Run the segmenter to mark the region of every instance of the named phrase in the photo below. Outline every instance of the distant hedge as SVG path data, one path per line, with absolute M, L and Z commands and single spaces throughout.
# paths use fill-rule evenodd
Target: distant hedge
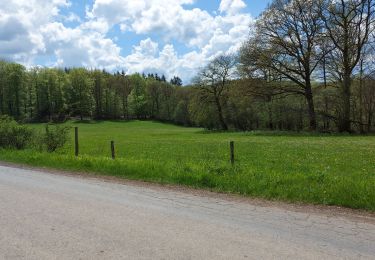
M 68 132 L 69 128 L 56 125 L 52 127 L 47 125 L 44 133 L 39 133 L 30 128 L 25 125 L 20 124 L 10 117 L 8 116 L 0 116 L 0 148 L 13 149 L 21 150 L 28 147 L 33 148 L 37 148 L 40 150 L 45 150 L 49 152 L 53 152 L 58 149 L 65 145 L 69 138 Z
M 0 147 L 4 148 L 23 149 L 32 141 L 35 134 L 33 130 L 25 126 L 18 123 L 9 116 L 0 116 Z

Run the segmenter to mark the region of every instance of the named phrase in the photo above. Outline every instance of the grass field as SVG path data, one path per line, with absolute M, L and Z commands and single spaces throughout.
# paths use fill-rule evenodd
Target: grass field
M 262 198 L 296 202 L 342 206 L 375 211 L 375 136 L 339 136 L 299 134 L 241 133 L 211 133 L 195 128 L 186 128 L 161 123 L 132 121 L 134 122 L 94 122 L 88 123 L 68 122 L 68 126 L 79 126 L 80 142 L 80 158 L 74 158 L 73 139 L 64 149 L 52 154 L 38 152 L 31 150 L 20 151 L 0 150 L 0 160 L 60 169 L 90 172 L 124 178 L 183 185 L 198 188 L 205 188 L 221 192 L 228 192 Z M 235 141 L 235 149 L 236 165 L 232 167 L 229 161 L 229 144 L 231 140 Z M 110 139 L 115 141 L 117 156 L 115 162 L 110 157 Z M 31 127 L 43 130 L 44 125 L 38 124 Z

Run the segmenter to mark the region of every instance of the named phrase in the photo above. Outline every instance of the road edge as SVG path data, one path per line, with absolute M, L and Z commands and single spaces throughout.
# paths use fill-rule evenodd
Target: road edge
M 59 175 L 75 178 L 87 179 L 92 180 L 131 186 L 142 187 L 155 190 L 164 190 L 174 192 L 186 193 L 190 195 L 212 198 L 216 198 L 228 201 L 240 203 L 244 203 L 260 207 L 278 208 L 287 211 L 309 213 L 319 215 L 339 217 L 358 221 L 361 220 L 375 224 L 375 212 L 372 212 L 360 209 L 354 209 L 336 206 L 300 203 L 290 203 L 282 201 L 243 196 L 239 194 L 227 193 L 221 193 L 207 189 L 197 189 L 190 187 L 180 185 L 164 184 L 157 183 L 138 180 L 133 180 L 111 176 L 101 175 L 89 172 L 75 172 L 50 168 L 33 166 L 24 164 L 2 161 L 0 161 L 0 166 L 34 171 L 48 174 Z

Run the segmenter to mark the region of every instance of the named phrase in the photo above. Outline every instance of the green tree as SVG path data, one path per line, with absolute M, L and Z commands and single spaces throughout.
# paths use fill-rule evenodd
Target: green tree
M 3 90 L 3 100 L 5 113 L 17 119 L 21 119 L 22 114 L 21 114 L 24 98 L 25 68 L 25 67 L 19 64 L 13 63 L 8 63 L 5 67 L 5 78 L 6 78 Z
M 88 72 L 86 70 L 81 68 L 72 69 L 69 74 L 70 84 L 67 92 L 67 96 L 68 104 L 70 108 L 73 115 L 79 115 L 81 120 L 86 116 L 92 117 L 92 113 L 95 109 L 94 102 L 92 94 L 93 83 L 89 76 Z
M 199 74 L 195 81 L 200 91 L 202 100 L 204 100 L 209 103 L 213 103 L 215 105 L 217 112 L 217 116 L 219 120 L 221 128 L 224 130 L 228 130 L 228 126 L 225 120 L 224 116 L 223 105 L 229 81 L 233 75 L 233 70 L 236 64 L 236 60 L 234 56 L 228 55 L 223 55 L 216 58 L 205 67 Z
M 129 104 L 132 112 L 138 119 L 143 118 L 147 118 L 148 115 L 147 110 L 146 90 L 146 80 L 139 75 L 140 74 L 137 74 L 130 76 L 130 79 L 132 90 L 129 97 Z
M 258 20 L 256 24 L 256 30 L 255 35 L 251 37 L 250 41 L 243 46 L 241 53 L 241 62 L 245 68 L 252 67 L 254 74 L 259 74 L 259 68 L 268 74 L 270 70 L 276 73 L 280 78 L 290 81 L 290 84 L 284 85 L 283 91 L 304 96 L 306 100 L 310 122 L 310 130 L 316 130 L 317 124 L 312 85 L 313 81 L 313 74 L 317 69 L 319 64 L 326 54 L 320 47 L 323 38 L 324 24 L 318 12 L 322 0 L 309 1 L 297 0 L 274 0 Z
M 341 99 L 339 129 L 342 132 L 351 132 L 351 102 L 352 92 L 353 74 L 361 59 L 365 45 L 369 42 L 369 38 L 374 29 L 375 7 L 375 0 L 343 0 L 339 1 L 325 0 L 321 8 L 321 16 L 325 23 L 325 30 L 330 45 L 334 47 L 332 51 L 328 57 L 331 73 L 339 83 L 341 91 Z
M 177 77 L 179 76 L 174 76 L 170 81 L 171 84 L 174 85 L 178 86 L 182 86 L 182 82 L 181 78 Z
M 93 95 L 95 103 L 95 118 L 98 119 L 102 119 L 103 117 L 103 102 L 104 82 L 104 78 L 101 71 L 99 70 L 95 70 L 90 73 L 93 80 L 94 87 L 93 88 Z

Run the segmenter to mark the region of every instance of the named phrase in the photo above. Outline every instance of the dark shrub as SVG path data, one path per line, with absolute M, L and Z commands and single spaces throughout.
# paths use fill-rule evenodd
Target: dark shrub
M 69 127 L 63 127 L 56 125 L 52 127 L 49 126 L 51 125 L 46 125 L 45 132 L 42 137 L 41 139 L 42 141 L 42 145 L 47 148 L 45 149 L 49 152 L 53 152 L 60 148 L 62 148 L 69 139 Z
M 4 148 L 23 149 L 30 143 L 34 135 L 33 130 L 23 125 L 18 124 L 15 120 L 7 116 L 0 116 L 0 147 Z

